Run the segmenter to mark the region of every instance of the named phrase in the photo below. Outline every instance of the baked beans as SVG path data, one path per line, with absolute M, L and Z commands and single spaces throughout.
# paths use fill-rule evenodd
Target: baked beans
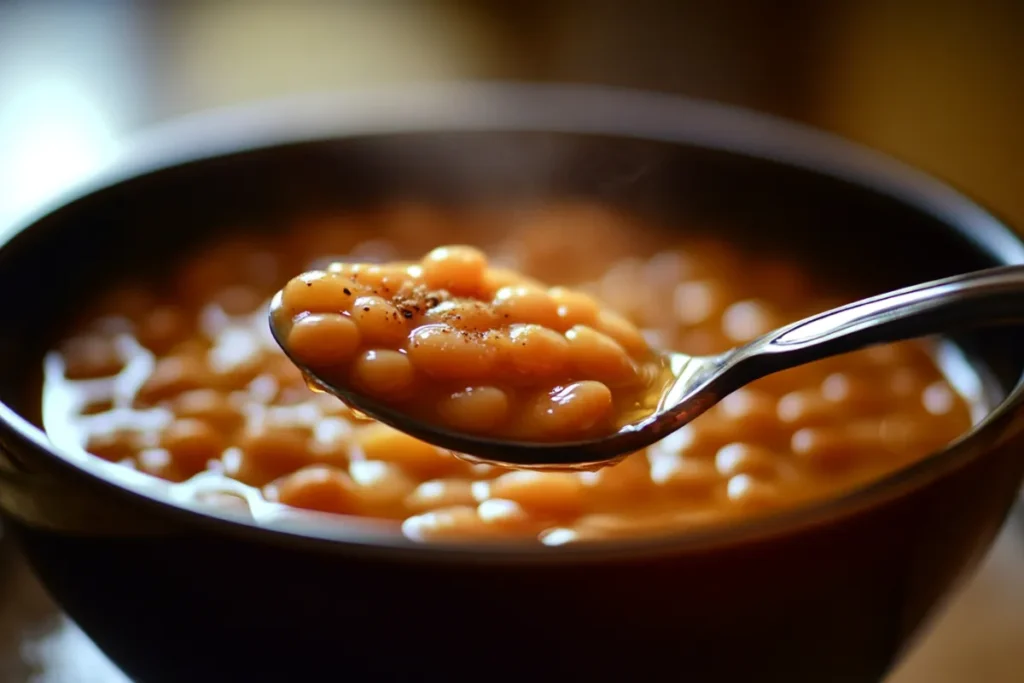
M 600 305 L 585 293 L 561 287 L 547 289 L 512 271 L 491 268 L 483 251 L 467 246 L 437 247 L 416 263 L 363 264 L 337 263 L 296 276 L 284 286 L 275 318 L 290 356 L 331 385 L 349 388 L 396 407 L 411 416 L 463 432 L 527 441 L 574 441 L 607 435 L 642 415 L 654 412 L 669 372 L 632 322 Z
M 598 472 L 526 472 L 473 464 L 354 412 L 332 396 L 312 392 L 270 336 L 265 311 L 270 295 L 283 286 L 292 321 L 287 344 L 302 362 L 389 401 L 412 406 L 456 429 L 540 440 L 614 428 L 616 411 L 640 395 L 649 346 L 696 354 L 724 351 L 766 331 L 845 301 L 826 297 L 809 271 L 776 255 L 748 253 L 722 242 L 655 228 L 601 206 L 567 203 L 519 211 L 457 212 L 405 202 L 374 211 L 301 220 L 277 238 L 232 238 L 206 248 L 161 281 L 124 286 L 99 299 L 49 357 L 46 390 L 66 396 L 45 418 L 47 429 L 73 433 L 90 454 L 174 483 L 198 476 L 233 479 L 257 490 L 270 502 L 337 515 L 390 520 L 416 540 L 530 540 L 548 545 L 670 532 L 761 515 L 847 492 L 916 461 L 958 437 L 972 424 L 969 406 L 942 374 L 924 340 L 867 349 L 766 377 L 742 389 L 664 440 Z M 569 397 L 570 410 L 549 411 L 551 404 Z M 413 261 L 436 244 L 474 244 L 438 248 Z

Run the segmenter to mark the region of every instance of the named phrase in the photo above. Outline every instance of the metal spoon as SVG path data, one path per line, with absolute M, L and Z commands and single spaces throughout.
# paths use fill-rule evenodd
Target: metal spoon
M 675 378 L 664 391 L 656 412 L 607 436 L 587 441 L 552 443 L 522 442 L 488 438 L 452 431 L 435 424 L 425 423 L 345 387 L 329 384 L 298 363 L 312 385 L 336 396 L 356 410 L 419 439 L 474 460 L 538 469 L 590 469 L 613 463 L 628 454 L 651 445 L 687 424 L 732 392 L 765 375 L 873 345 L 952 331 L 966 326 L 975 327 L 1024 320 L 1024 266 L 1007 266 L 978 271 L 905 288 L 832 309 L 772 331 L 746 344 L 714 356 L 693 356 L 667 352 L 663 353 Z M 271 302 L 270 323 L 273 335 L 287 354 L 288 350 L 274 320 L 282 302 L 280 292 Z

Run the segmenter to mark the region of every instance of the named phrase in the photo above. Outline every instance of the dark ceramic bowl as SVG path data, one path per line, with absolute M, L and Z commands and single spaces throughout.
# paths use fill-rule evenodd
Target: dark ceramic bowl
M 1007 515 L 1024 472 L 1020 445 L 1024 326 L 977 331 L 953 339 L 977 371 L 993 410 L 966 438 L 902 472 L 837 500 L 722 531 L 580 548 L 421 547 L 370 532 L 329 537 L 314 527 L 265 528 L 120 485 L 98 461 L 82 461 L 51 446 L 37 424 L 41 354 L 61 322 L 111 277 L 159 266 L 224 227 L 269 222 L 305 209 L 413 193 L 446 201 L 582 196 L 709 226 L 739 241 L 770 244 L 800 253 L 840 281 L 875 291 L 996 264 L 1024 263 L 1024 246 L 1009 228 L 956 192 L 918 173 L 819 133 L 734 109 L 659 96 L 567 87 L 465 86 L 309 98 L 202 117 L 159 132 L 105 177 L 7 235 L 0 251 L 0 290 L 7 293 L 0 339 L 0 501 L 7 521 L 48 590 L 111 658 L 139 681 L 468 680 L 693 681 L 879 681 L 946 591 L 981 557 Z

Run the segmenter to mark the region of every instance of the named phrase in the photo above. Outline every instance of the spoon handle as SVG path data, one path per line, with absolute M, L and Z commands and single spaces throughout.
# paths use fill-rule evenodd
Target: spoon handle
M 869 298 L 809 317 L 756 339 L 737 352 L 748 359 L 767 364 L 760 372 L 773 372 L 872 345 L 949 332 L 968 327 L 977 327 L 1024 320 L 1024 266 L 1005 266 L 973 272 L 913 286 Z

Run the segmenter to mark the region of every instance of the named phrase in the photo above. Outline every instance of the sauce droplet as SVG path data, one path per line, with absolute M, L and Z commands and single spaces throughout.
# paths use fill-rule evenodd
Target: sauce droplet
M 327 393 L 319 384 L 317 380 L 310 374 L 303 372 L 302 375 L 304 381 L 308 389 L 315 393 L 321 393 L 319 394 Z

